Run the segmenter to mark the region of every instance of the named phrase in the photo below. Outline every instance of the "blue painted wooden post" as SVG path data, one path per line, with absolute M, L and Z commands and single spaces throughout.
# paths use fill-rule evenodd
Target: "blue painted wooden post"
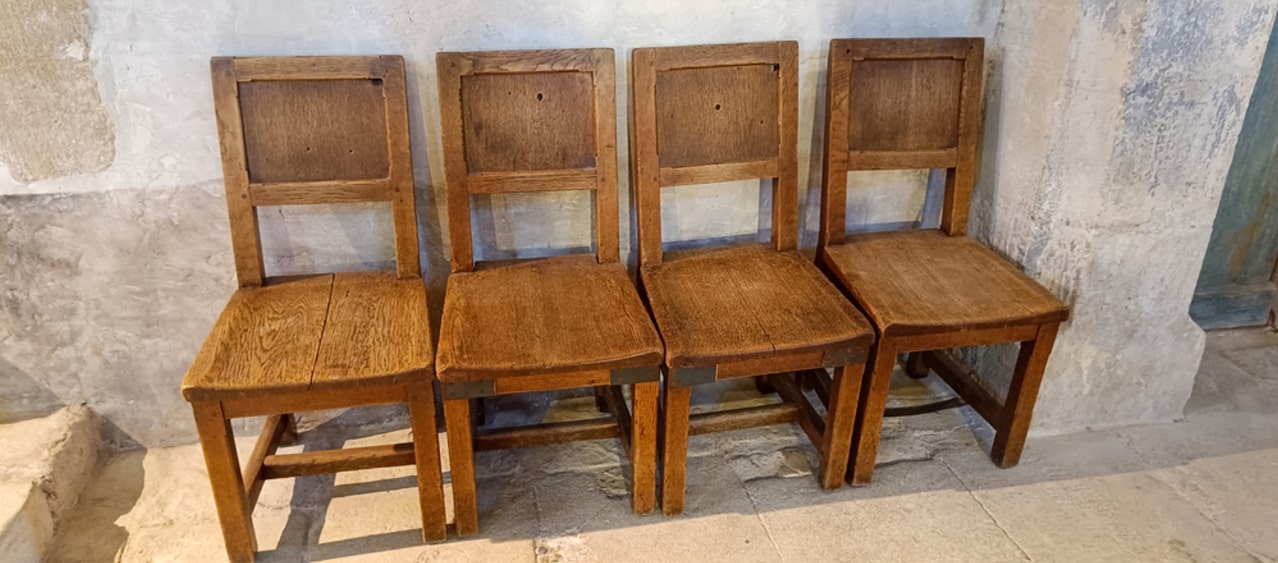
M 1196 322 L 1207 329 L 1263 325 L 1273 320 L 1276 266 L 1278 259 L 1278 26 L 1271 35 L 1260 73 L 1237 145 L 1190 312 Z

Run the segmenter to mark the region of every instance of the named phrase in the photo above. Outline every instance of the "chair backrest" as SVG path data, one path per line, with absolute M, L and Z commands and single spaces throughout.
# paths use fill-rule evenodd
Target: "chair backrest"
M 926 39 L 836 39 L 831 41 L 827 79 L 825 147 L 822 207 L 818 248 L 843 242 L 845 235 L 847 174 L 849 170 L 946 169 L 947 177 L 940 229 L 952 236 L 966 234 L 971 192 L 975 178 L 982 78 L 984 40 L 980 38 L 930 38 Z
M 474 269 L 470 212 L 471 195 L 569 190 L 594 190 L 596 259 L 600 262 L 619 262 L 617 183 L 615 65 L 612 49 L 549 50 L 469 52 L 442 52 L 437 55 L 438 77 L 452 268 L 455 273 Z
M 346 57 L 312 57 L 212 58 L 211 70 L 236 271 L 240 287 L 261 286 L 265 280 L 257 206 L 325 204 L 379 201 L 392 203 L 397 277 L 403 279 L 420 277 L 420 268 L 406 97 L 404 59 L 399 56 L 354 56 Z
M 772 240 L 777 250 L 793 250 L 797 244 L 797 148 L 798 48 L 796 41 L 635 49 L 632 59 L 633 171 L 636 184 L 641 264 L 662 262 L 661 187 L 669 186 L 773 178 Z

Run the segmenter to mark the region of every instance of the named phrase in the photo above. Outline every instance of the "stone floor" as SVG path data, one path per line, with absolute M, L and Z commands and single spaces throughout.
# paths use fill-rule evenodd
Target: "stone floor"
M 1182 422 L 1032 438 L 1019 467 L 1000 471 L 986 457 L 989 433 L 966 409 L 889 421 L 874 485 L 823 494 L 812 477 L 814 454 L 796 427 L 773 427 L 692 439 L 686 515 L 675 518 L 631 515 L 617 445 L 606 441 L 483 454 L 478 457 L 482 536 L 434 545 L 420 544 L 414 478 L 408 467 L 269 482 L 254 515 L 263 561 L 784 561 L 1278 561 L 1278 334 L 1249 330 L 1212 334 L 1197 389 Z M 55 540 L 54 561 L 220 561 L 225 556 L 198 446 L 125 453 L 106 462 Z M 403 441 L 407 435 L 401 412 L 387 409 L 379 426 L 350 428 L 338 412 L 314 420 L 294 450 Z M 507 424 L 512 417 L 564 418 L 593 411 L 589 396 L 551 402 L 543 396 L 522 404 L 506 404 L 494 424 Z M 759 401 L 751 387 L 738 385 L 703 392 L 697 400 Z M 902 379 L 892 399 L 902 405 L 944 392 Z

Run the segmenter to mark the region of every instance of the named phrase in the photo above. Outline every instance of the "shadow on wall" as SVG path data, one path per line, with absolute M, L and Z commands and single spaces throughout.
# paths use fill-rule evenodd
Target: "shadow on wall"
M 51 414 L 66 405 L 60 398 L 29 375 L 2 357 L 0 357 L 0 424 L 43 417 Z

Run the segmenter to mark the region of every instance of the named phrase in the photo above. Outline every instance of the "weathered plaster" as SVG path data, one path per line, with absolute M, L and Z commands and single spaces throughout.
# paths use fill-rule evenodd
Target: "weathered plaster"
M 1202 338 L 1185 314 L 1234 138 L 1260 58 L 1264 22 L 1272 20 L 1275 1 L 1162 3 L 1146 0 L 1019 3 L 996 0 L 829 0 L 801 5 L 773 0 L 536 3 L 478 0 L 430 5 L 402 0 L 325 2 L 233 0 L 201 3 L 90 0 L 93 27 L 85 48 L 109 123 L 114 123 L 114 155 L 106 169 L 32 180 L 0 174 L 0 379 L 21 376 L 49 391 L 48 404 L 87 401 L 114 428 L 148 446 L 193 441 L 189 410 L 177 391 L 180 378 L 234 285 L 207 65 L 213 55 L 401 53 L 408 59 L 410 112 L 424 266 L 436 315 L 448 269 L 447 232 L 433 56 L 439 50 L 611 46 L 617 51 L 622 250 L 631 258 L 625 101 L 629 51 L 640 46 L 787 39 L 800 40 L 800 152 L 804 242 L 814 243 L 819 194 L 824 53 L 830 37 L 982 35 L 990 40 L 991 91 L 982 180 L 977 190 L 973 230 L 1075 305 L 1075 318 L 1063 333 L 1045 383 L 1036 429 L 1056 430 L 1176 416 L 1187 395 Z M 388 209 L 370 206 L 265 209 L 261 215 L 269 273 L 359 269 L 386 265 L 392 257 Z M 479 257 L 504 258 L 580 250 L 591 243 L 593 204 L 583 193 L 478 199 L 473 209 Z M 663 224 L 669 241 L 753 238 L 769 227 L 757 183 L 669 190 Z M 934 221 L 936 204 L 924 194 L 925 173 L 854 174 L 849 200 L 849 226 L 860 230 Z M 23 134 L 27 121 L 5 117 L 0 128 Z
M 1219 2 L 1081 1 L 1042 4 L 1008 3 L 995 37 L 984 174 L 977 192 L 976 232 L 1074 305 L 1073 317 L 1058 339 L 1036 410 L 1035 430 L 1048 432 L 1140 421 L 1167 420 L 1179 417 L 1190 393 L 1204 343 L 1202 331 L 1188 318 L 1188 308 L 1224 181 L 1275 11 L 1275 1 Z M 1006 347 L 981 359 L 988 374 L 1009 373 L 1015 350 Z
M 7 167 L 9 175 L 21 182 L 97 172 L 107 167 L 114 157 L 114 137 L 113 124 L 101 101 L 89 54 L 90 16 L 83 0 L 5 0 L 0 6 L 0 62 L 0 155 L 0 171 Z

